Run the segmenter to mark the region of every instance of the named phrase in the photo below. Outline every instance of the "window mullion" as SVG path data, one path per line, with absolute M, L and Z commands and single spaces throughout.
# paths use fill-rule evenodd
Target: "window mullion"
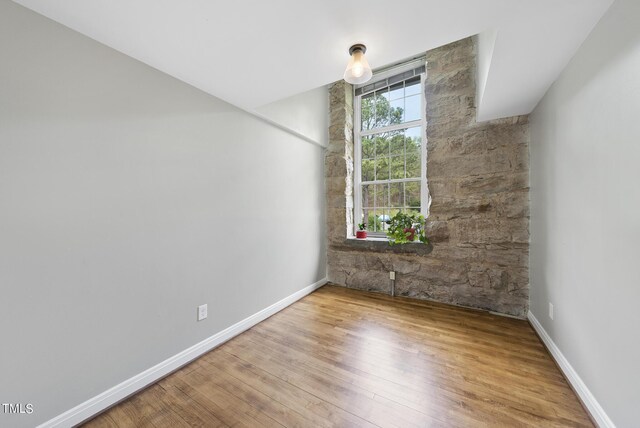
M 421 126 L 423 125 L 423 120 L 413 120 L 415 121 L 406 122 L 398 124 L 391 125 L 383 127 L 366 130 L 361 131 L 361 136 L 367 136 L 381 133 L 394 131 L 409 128 Z
M 421 212 L 425 217 L 429 217 L 430 205 L 430 198 L 428 190 L 428 180 L 426 174 L 428 152 L 427 151 L 427 126 L 426 119 L 427 103 L 425 89 L 426 71 L 420 75 L 421 89 L 421 117 L 422 125 L 421 134 L 422 138 L 421 151 L 421 182 L 420 186 Z
M 362 207 L 362 149 L 361 122 L 361 98 L 357 97 L 354 101 L 354 117 L 355 121 L 354 126 L 355 133 L 354 174 L 354 210 L 353 217 L 354 221 L 352 234 L 355 235 L 359 221 L 355 219 L 359 219 L 363 212 Z
M 391 204 L 390 200 L 391 186 L 390 179 L 391 181 L 391 160 L 392 162 L 391 155 L 391 137 L 389 136 L 387 140 L 388 151 L 387 153 L 388 159 L 387 164 L 388 162 L 388 181 L 386 185 L 387 193 L 386 209 L 385 213 L 390 217 L 390 208 Z
M 373 192 L 373 208 L 374 228 L 374 232 L 378 231 L 377 230 L 376 214 L 377 210 L 377 184 L 372 184 Z M 377 180 L 378 170 L 377 156 L 378 150 L 377 143 L 374 137 L 374 172 L 373 176 L 375 181 Z
M 421 181 L 421 177 L 413 177 L 411 178 L 392 179 L 386 180 L 381 180 L 365 181 L 361 182 L 362 185 L 373 184 L 397 183 L 408 182 L 416 182 Z

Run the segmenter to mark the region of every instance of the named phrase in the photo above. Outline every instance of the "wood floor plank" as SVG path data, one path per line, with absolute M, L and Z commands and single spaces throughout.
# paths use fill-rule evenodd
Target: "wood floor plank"
M 218 367 L 222 367 L 233 376 L 278 401 L 286 404 L 292 409 L 302 414 L 315 426 L 349 426 L 370 428 L 375 426 L 338 407 L 334 406 L 310 393 L 291 384 L 261 369 L 226 351 L 221 351 L 209 354 L 206 359 L 214 370 Z
M 113 420 L 112 414 L 101 414 L 92 420 L 92 426 L 96 428 L 119 428 L 119 424 Z
M 235 426 L 239 425 L 252 427 L 256 426 L 267 427 L 282 427 L 282 425 L 248 403 L 228 392 L 215 383 L 212 375 L 208 372 L 197 370 L 193 371 L 179 378 L 178 388 L 191 396 L 193 395 L 192 388 L 196 391 L 198 396 L 216 404 L 213 408 L 216 412 L 216 415 L 220 414 L 222 422 L 230 426 Z
M 419 356 L 412 354 L 399 354 L 385 360 L 386 356 L 381 354 L 375 354 L 375 361 L 369 362 L 373 367 L 377 366 L 376 371 L 379 375 L 394 381 L 408 379 L 407 374 L 411 374 L 414 380 L 417 375 L 431 377 L 438 376 L 433 371 L 434 366 L 449 373 L 441 375 L 439 382 L 447 382 L 451 375 L 451 369 L 478 362 L 476 358 L 456 364 L 455 360 L 460 358 L 460 355 L 448 356 L 440 361 L 423 355 Z M 286 339 L 292 347 L 302 349 L 306 352 L 313 351 L 313 347 L 317 342 L 326 345 L 322 352 L 326 351 L 326 348 L 332 348 L 337 352 L 346 349 L 354 349 L 360 346 L 367 348 L 367 352 L 374 354 L 379 347 L 374 344 L 370 346 L 359 337 L 346 338 L 334 346 L 327 340 L 317 336 L 313 332 L 309 332 L 306 337 L 294 337 L 292 333 Z M 255 330 L 264 335 L 269 335 L 272 340 L 278 341 L 278 330 L 287 328 L 290 332 L 298 327 L 293 324 L 285 324 L 279 325 L 275 319 L 271 327 L 260 326 Z M 516 381 L 524 383 L 529 375 L 520 373 L 515 377 Z M 489 364 L 483 364 L 482 370 L 495 373 L 495 369 Z M 429 367 L 423 370 L 417 365 L 423 363 L 425 359 L 429 359 Z M 505 379 L 500 379 L 496 386 L 499 386 Z M 349 354 L 343 354 L 341 360 L 345 359 Z M 337 358 L 335 352 L 329 359 Z M 384 364 L 388 370 L 382 371 Z M 305 340 L 309 346 L 305 346 Z
M 401 419 L 413 410 L 424 415 L 414 415 L 411 420 L 418 419 L 431 419 L 431 426 L 438 421 L 450 423 L 454 419 L 460 421 L 461 425 L 468 426 L 471 420 L 476 425 L 485 420 L 484 413 L 491 413 L 490 419 L 493 423 L 500 421 L 507 425 L 512 425 L 518 422 L 512 415 L 503 415 L 494 408 L 487 408 L 487 399 L 476 399 L 476 406 L 470 408 L 469 403 L 475 398 L 468 396 L 458 396 L 452 398 L 446 391 L 440 390 L 436 393 L 431 393 L 430 388 L 419 391 L 403 387 L 394 389 L 390 388 L 391 383 L 387 383 L 382 387 L 376 387 L 366 379 L 361 377 L 355 382 L 343 376 L 339 372 L 321 369 L 319 373 L 315 370 L 321 366 L 316 359 L 308 366 L 292 358 L 288 358 L 283 355 L 280 370 L 289 366 L 292 370 L 305 372 L 307 376 L 313 372 L 326 376 L 327 381 L 332 380 L 342 382 L 343 385 L 352 384 L 358 385 L 358 389 L 368 392 L 379 402 L 386 402 L 385 409 L 396 409 L 395 415 L 402 414 Z M 259 355 L 253 357 L 263 358 L 268 348 L 260 344 L 260 339 L 252 336 L 250 341 L 245 345 L 239 344 L 238 355 L 250 355 L 257 350 Z M 270 366 L 270 362 L 260 361 L 259 366 Z M 485 412 L 480 412 L 478 407 L 484 407 Z M 414 384 L 418 384 L 420 380 L 414 380 Z M 375 423 L 383 422 L 371 419 Z M 414 396 L 408 397 L 405 392 Z M 278 375 L 290 376 L 285 373 Z M 339 395 L 336 400 L 342 400 Z M 402 405 L 409 409 L 403 409 Z
M 365 371 L 328 360 L 319 355 L 311 356 L 291 348 L 287 349 L 273 340 L 270 336 L 260 335 L 248 336 L 251 342 L 246 346 L 257 349 L 266 349 L 267 344 L 273 348 L 289 355 L 282 360 L 292 367 L 310 370 L 314 368 L 321 371 L 325 375 L 335 378 L 342 382 L 358 385 L 365 390 L 372 392 L 379 401 L 384 399 L 391 400 L 427 415 L 438 415 L 452 408 L 457 408 L 460 402 L 467 397 L 440 390 L 436 391 L 432 386 L 419 382 L 414 377 L 413 381 L 404 385 L 386 379 L 377 375 L 375 371 Z M 473 415 L 468 415 L 465 419 L 474 420 Z
M 227 366 L 223 369 L 211 364 L 200 366 L 201 370 L 206 372 L 210 375 L 212 380 L 217 386 L 257 409 L 258 409 L 277 422 L 288 427 L 305 427 L 311 425 L 311 421 L 305 418 L 298 412 L 282 404 L 282 403 L 239 379 L 239 377 L 234 377 Z
M 162 380 L 85 424 L 89 427 L 240 427 L 424 427 L 593 427 L 589 417 L 533 330 L 527 322 L 469 309 L 330 286 L 325 286 Z
M 168 407 L 191 427 L 214 428 L 220 428 L 227 427 L 215 414 L 209 411 L 176 387 L 169 383 L 162 385 L 163 393 L 158 397 L 164 406 Z
M 374 400 L 375 394 L 356 385 L 339 382 L 313 369 L 294 368 L 280 359 L 271 358 L 260 352 L 246 352 L 252 347 L 240 347 L 237 341 L 229 344 L 227 351 L 253 364 L 264 368 L 271 374 L 313 394 L 325 401 L 352 413 L 378 426 L 390 426 L 411 427 L 428 426 L 429 416 L 397 403 L 390 403 L 385 408 L 376 405 Z

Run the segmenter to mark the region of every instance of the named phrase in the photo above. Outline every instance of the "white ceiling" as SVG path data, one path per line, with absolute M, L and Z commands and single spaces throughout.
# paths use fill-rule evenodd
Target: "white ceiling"
M 530 113 L 613 0 L 327 0 L 215 1 L 211 0 L 14 0 L 25 6 L 132 57 L 244 109 L 251 110 L 273 102 L 341 79 L 348 59 L 348 47 L 357 41 L 368 45 L 367 57 L 374 68 L 394 63 L 464 37 L 483 32 L 497 35 L 484 38 L 494 46 L 480 48 L 487 79 L 483 78 L 478 117 L 485 119 Z

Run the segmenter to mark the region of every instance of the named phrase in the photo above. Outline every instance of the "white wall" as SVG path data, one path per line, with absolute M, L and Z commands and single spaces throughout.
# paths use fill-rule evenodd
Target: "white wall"
M 0 403 L 34 403 L 34 414 L 11 417 L 0 412 L 0 426 L 33 426 L 57 415 L 293 293 L 325 277 L 323 149 L 6 0 L 0 0 L 0 327 Z M 209 319 L 196 323 L 196 306 L 208 302 Z
M 328 130 L 329 120 L 328 115 L 329 109 L 328 88 L 324 86 L 295 95 L 255 109 L 257 113 L 310 139 L 326 147 L 328 143 Z
M 614 423 L 620 427 L 638 426 L 640 419 L 640 309 L 640 276 L 638 272 L 640 257 L 640 30 L 640 3 L 636 0 L 617 0 L 547 94 L 532 116 L 531 159 L 531 309 Z M 554 321 L 548 317 L 548 302 L 555 304 Z
M 482 99 L 486 88 L 492 61 L 493 54 L 498 33 L 497 29 L 492 28 L 479 33 L 476 40 L 477 45 L 476 62 L 476 91 L 477 119 L 480 122 L 485 120 L 483 113 L 484 113 L 484 107 L 482 103 Z

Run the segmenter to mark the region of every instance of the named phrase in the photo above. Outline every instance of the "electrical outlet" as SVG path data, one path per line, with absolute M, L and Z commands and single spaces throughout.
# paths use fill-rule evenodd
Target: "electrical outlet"
M 554 307 L 552 303 L 550 301 L 549 304 L 549 317 L 552 321 L 554 318 Z
M 391 271 L 389 272 L 390 280 L 394 280 L 396 279 L 395 276 L 395 271 Z
M 208 309 L 207 304 L 203 304 L 203 305 L 198 306 L 197 311 L 197 320 L 200 321 L 201 321 L 207 318 L 208 313 Z

